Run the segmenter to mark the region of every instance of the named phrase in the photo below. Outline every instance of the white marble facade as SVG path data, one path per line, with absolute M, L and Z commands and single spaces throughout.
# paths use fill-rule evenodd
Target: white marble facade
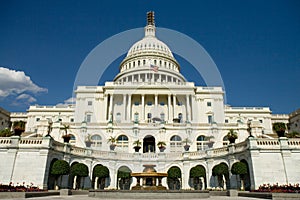
M 42 187 L 46 188 L 49 169 L 49 165 L 53 159 L 64 159 L 71 163 L 78 162 L 84 163 L 88 166 L 91 179 L 93 167 L 99 163 L 108 167 L 110 172 L 110 181 L 107 185 L 108 188 L 117 188 L 117 172 L 120 167 L 126 166 L 133 172 L 141 172 L 143 164 L 157 164 L 156 169 L 161 172 L 166 172 L 170 167 L 175 166 L 179 167 L 182 173 L 182 189 L 190 189 L 189 178 L 189 170 L 196 165 L 203 165 L 206 170 L 206 187 L 213 187 L 216 181 L 211 172 L 213 166 L 222 162 L 226 163 L 230 168 L 233 163 L 242 160 L 246 161 L 249 168 L 251 187 L 253 189 L 266 182 L 294 183 L 299 182 L 299 173 L 296 177 L 292 172 L 296 172 L 300 167 L 299 153 L 300 145 L 299 140 L 272 139 L 268 135 L 272 134 L 272 124 L 274 120 L 288 121 L 287 115 L 273 116 L 268 107 L 233 107 L 224 104 L 224 90 L 220 87 L 203 87 L 187 81 L 180 72 L 181 67 L 166 44 L 156 38 L 154 23 L 148 23 L 145 29 L 145 37 L 130 48 L 126 57 L 120 64 L 120 71 L 111 82 L 107 82 L 102 86 L 79 86 L 76 90 L 75 104 L 55 106 L 30 106 L 26 114 L 14 113 L 11 116 L 13 122 L 22 119 L 27 121 L 26 126 L 27 135 L 46 136 L 49 130 L 49 122 L 53 123 L 50 134 L 54 140 L 48 138 L 38 139 L 23 138 L 1 139 L 0 148 L 0 160 L 6 159 L 9 165 L 0 164 L 0 180 L 4 182 L 30 180 Z M 230 129 L 234 129 L 238 134 L 237 145 L 228 145 L 228 141 L 224 138 Z M 63 124 L 70 125 L 69 133 L 73 135 L 70 144 L 62 144 Z M 108 140 L 111 136 L 117 138 L 117 148 L 110 152 Z M 133 143 L 139 139 L 142 143 L 142 148 L 138 154 L 134 152 Z M 165 141 L 166 149 L 164 153 L 160 153 L 157 146 L 158 141 Z M 188 153 L 183 147 L 185 138 L 190 141 L 190 148 Z M 15 170 L 22 169 L 27 172 L 26 176 L 18 172 L 11 171 L 11 167 Z M 92 139 L 92 147 L 86 148 L 87 137 Z M 247 139 L 249 135 L 249 127 L 254 138 Z M 10 145 L 19 146 L 9 150 Z M 37 173 L 33 172 L 29 169 L 36 169 Z M 32 158 L 36 162 L 29 162 Z M 91 183 L 87 180 L 87 186 Z M 166 186 L 166 180 L 162 183 Z

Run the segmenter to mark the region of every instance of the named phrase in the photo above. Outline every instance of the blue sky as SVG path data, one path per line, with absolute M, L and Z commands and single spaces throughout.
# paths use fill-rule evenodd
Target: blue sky
M 71 97 L 74 80 L 78 69 L 89 52 L 101 42 L 113 35 L 126 30 L 145 26 L 146 11 L 155 10 L 156 26 L 172 29 L 183 33 L 194 39 L 203 46 L 213 59 L 221 73 L 226 89 L 227 103 L 233 106 L 269 106 L 274 113 L 289 113 L 300 107 L 300 11 L 300 1 L 282 0 L 224 1 L 220 0 L 200 1 L 137 0 L 127 1 L 74 1 L 62 0 L 25 1 L 1 0 L 0 6 L 0 106 L 10 111 L 25 111 L 31 104 L 50 105 L 55 105 L 63 102 Z M 187 79 L 194 82 L 198 85 L 203 85 L 201 78 L 184 59 L 177 57 L 181 65 L 182 72 Z M 107 80 L 112 80 L 118 71 L 118 65 L 122 56 L 112 64 L 101 79 L 100 84 Z

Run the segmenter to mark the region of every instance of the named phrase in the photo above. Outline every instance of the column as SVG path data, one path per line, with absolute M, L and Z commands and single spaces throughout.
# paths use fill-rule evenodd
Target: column
M 190 105 L 189 96 L 191 95 L 186 95 L 186 121 L 190 121 Z
M 127 106 L 126 101 L 126 94 L 123 94 L 123 102 L 124 108 L 123 106 L 122 120 L 125 121 L 126 119 L 126 104 Z
M 145 104 L 144 106 L 145 102 L 144 104 L 145 95 L 143 94 L 141 95 L 141 99 L 142 113 L 142 121 L 146 120 L 145 119 Z
M 131 97 L 132 97 L 129 93 L 128 97 L 128 101 L 127 114 L 127 121 L 131 121 Z
M 172 121 L 172 117 L 173 119 L 172 115 L 171 100 L 171 96 L 169 93 L 168 98 L 168 120 L 170 124 Z
M 155 108 L 157 108 L 158 104 L 158 96 L 159 95 L 155 94 Z
M 109 109 L 109 114 L 108 112 L 109 116 L 112 116 L 113 112 L 112 114 L 113 108 L 113 94 L 110 95 Z M 109 118 L 109 120 L 113 120 L 111 119 Z
M 104 102 L 105 106 L 104 104 L 105 108 L 104 111 L 105 109 L 104 113 L 105 111 L 104 120 L 108 120 L 108 116 L 107 112 L 108 108 L 108 95 L 106 94 L 104 94 Z
M 178 117 L 176 115 L 175 117 L 176 110 L 175 112 L 176 102 L 176 95 L 173 95 L 173 117 L 176 118 Z

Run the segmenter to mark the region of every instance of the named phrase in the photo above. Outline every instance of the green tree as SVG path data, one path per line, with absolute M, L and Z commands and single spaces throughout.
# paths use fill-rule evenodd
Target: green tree
M 7 128 L 0 131 L 0 137 L 9 137 L 13 135 L 13 132 L 11 131 Z
M 273 132 L 274 131 L 277 133 L 278 137 L 284 137 L 284 136 L 286 129 L 286 124 L 282 122 L 277 122 L 275 123 L 274 123 L 272 127 L 273 128 Z
M 195 189 L 200 189 L 200 182 L 199 178 L 201 177 L 205 177 L 206 176 L 206 172 L 204 167 L 202 166 L 198 166 L 200 165 L 196 166 L 192 168 L 191 167 L 190 174 L 190 178 L 194 179 L 193 180 L 194 185 Z
M 80 180 L 85 177 L 87 177 L 89 172 L 88 173 L 88 168 L 85 164 L 81 163 L 77 163 L 72 166 L 71 167 L 70 174 L 76 178 L 74 178 L 75 180 L 74 179 L 75 183 L 77 181 L 77 177 L 81 178 L 80 179 Z M 84 185 L 82 185 L 82 188 L 84 188 Z M 80 187 L 80 183 L 79 186 L 77 187 Z
M 181 170 L 177 167 L 172 167 L 168 170 L 167 174 L 168 172 L 168 182 L 169 186 L 173 186 L 171 187 L 169 188 L 174 190 L 180 188 L 180 182 L 181 174 Z
M 55 185 L 57 185 L 57 181 L 59 177 L 61 177 L 60 188 L 62 184 L 62 177 L 60 176 L 64 175 L 68 175 L 70 172 L 70 167 L 68 162 L 63 160 L 56 160 L 53 164 L 53 165 L 50 172 L 55 178 Z
M 228 179 L 229 171 L 228 167 L 225 163 L 221 163 L 217 165 L 213 168 L 212 173 L 213 176 L 217 176 L 218 178 L 219 186 L 222 186 L 222 181 L 223 183 L 222 177 L 224 176 L 227 181 Z
M 106 167 L 101 165 L 97 165 L 94 169 L 93 171 L 93 175 L 94 177 L 98 177 L 100 180 L 100 189 L 104 189 L 105 184 L 105 180 L 108 176 L 109 178 L 109 169 Z
M 117 176 L 119 181 L 119 185 L 121 190 L 129 190 L 130 188 L 131 173 L 130 169 L 124 166 L 122 168 L 121 166 L 117 173 Z
M 248 168 L 246 163 L 242 162 L 237 162 L 233 164 L 231 168 L 231 173 L 235 175 L 239 175 L 239 176 L 241 180 L 241 190 L 244 190 L 244 177 L 248 172 Z

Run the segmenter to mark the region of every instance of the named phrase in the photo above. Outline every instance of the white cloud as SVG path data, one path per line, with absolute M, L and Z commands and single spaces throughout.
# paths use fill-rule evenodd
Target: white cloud
M 37 101 L 35 98 L 30 95 L 26 94 L 22 94 L 20 95 L 15 99 L 19 100 L 23 100 L 29 103 L 32 103 Z
M 26 75 L 23 71 L 19 71 L 8 69 L 9 68 L 0 67 L 0 97 L 6 97 L 10 95 L 17 95 L 21 94 L 25 92 L 29 92 L 35 94 L 41 92 L 46 92 L 49 91 L 45 88 L 40 87 L 32 82 L 32 81 L 29 76 Z M 27 99 L 30 101 L 36 101 L 36 99 L 31 96 L 32 98 L 28 97 L 29 96 L 28 94 Z M 24 96 L 25 94 L 23 96 L 21 95 L 16 98 L 19 98 L 23 99 L 27 96 Z

